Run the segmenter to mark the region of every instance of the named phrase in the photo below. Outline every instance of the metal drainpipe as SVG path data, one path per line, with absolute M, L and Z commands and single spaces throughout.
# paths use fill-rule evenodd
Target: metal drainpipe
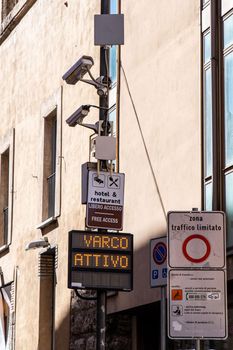
M 218 147 L 219 133 L 220 128 L 219 103 L 219 78 L 218 74 L 219 68 L 219 28 L 218 24 L 219 12 L 219 0 L 211 0 L 211 38 L 211 75 L 212 83 L 211 81 L 212 93 L 212 138 L 213 146 L 212 144 L 213 166 L 213 189 L 212 206 L 212 210 L 219 210 L 220 208 L 220 151 L 220 147 Z

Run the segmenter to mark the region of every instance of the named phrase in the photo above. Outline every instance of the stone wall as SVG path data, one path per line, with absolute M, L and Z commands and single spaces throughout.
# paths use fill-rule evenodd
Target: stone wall
M 76 297 L 74 293 L 72 293 L 71 302 L 71 318 L 70 333 L 70 350 L 96 350 L 96 301 L 87 301 Z M 121 313 L 119 314 L 111 315 L 107 316 L 106 350 L 131 350 L 131 316 L 126 314 Z

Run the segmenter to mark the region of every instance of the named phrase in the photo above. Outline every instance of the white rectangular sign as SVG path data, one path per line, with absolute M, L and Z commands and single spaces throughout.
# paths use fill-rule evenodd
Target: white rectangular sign
M 168 334 L 170 338 L 175 339 L 195 338 L 218 339 L 225 339 L 227 336 L 227 316 L 226 312 L 227 308 L 226 293 L 226 273 L 222 270 L 202 270 L 180 269 L 173 269 L 169 271 L 168 300 Z
M 225 228 L 225 214 L 222 212 L 168 212 L 168 264 L 170 268 L 226 268 Z
M 151 287 L 158 287 L 162 286 L 167 285 L 167 237 L 165 236 L 166 237 L 156 238 L 151 240 L 150 243 L 151 271 L 150 275 L 150 279 Z
M 87 210 L 86 221 L 86 226 L 92 228 L 100 228 L 114 230 L 123 230 L 123 216 L 124 194 L 124 181 L 125 175 L 121 173 L 116 173 L 89 171 L 88 186 Z

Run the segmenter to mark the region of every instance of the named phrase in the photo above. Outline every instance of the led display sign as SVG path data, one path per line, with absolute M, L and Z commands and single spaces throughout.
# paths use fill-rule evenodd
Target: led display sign
M 132 290 L 133 249 L 133 234 L 115 233 L 101 233 L 93 231 L 78 231 L 74 230 L 69 232 L 69 256 L 68 279 L 68 287 L 73 289 L 77 288 L 98 289 L 125 290 L 129 291 Z

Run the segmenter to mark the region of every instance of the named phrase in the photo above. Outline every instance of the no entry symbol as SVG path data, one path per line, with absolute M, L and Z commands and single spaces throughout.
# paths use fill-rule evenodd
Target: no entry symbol
M 184 240 L 182 248 L 183 253 L 186 259 L 194 263 L 201 263 L 205 261 L 209 256 L 210 255 L 211 247 L 209 242 L 206 237 L 197 234 L 193 234 Z M 203 243 L 205 247 L 205 251 L 202 255 L 202 256 L 197 257 L 190 253 L 187 248 L 188 244 L 192 245 L 193 243 L 194 245 L 196 240 L 198 240 L 202 242 L 202 245 Z
M 162 242 L 158 242 L 155 246 L 153 250 L 153 258 L 156 264 L 160 265 L 164 263 L 166 261 L 167 255 L 167 249 L 166 244 Z

